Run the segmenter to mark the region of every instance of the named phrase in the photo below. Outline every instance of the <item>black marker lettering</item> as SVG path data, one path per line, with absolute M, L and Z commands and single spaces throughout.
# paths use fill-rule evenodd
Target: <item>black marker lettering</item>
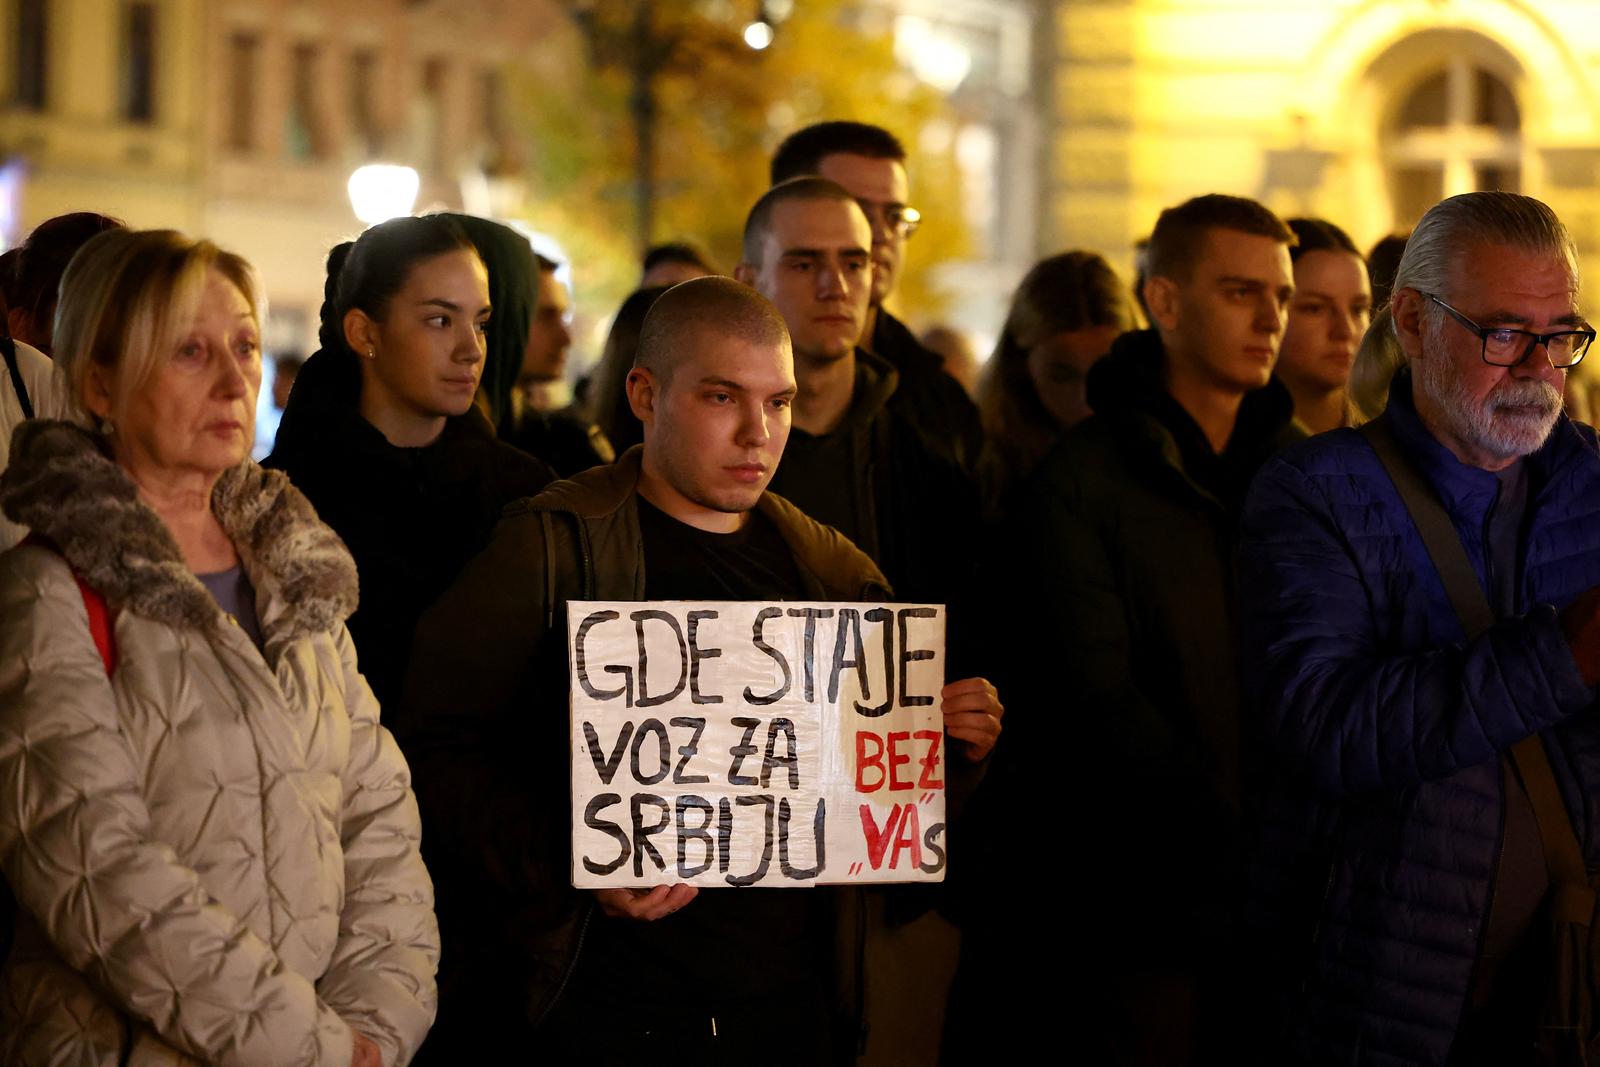
M 756 648 L 776 661 L 782 672 L 783 681 L 780 687 L 772 693 L 764 696 L 756 696 L 750 688 L 746 687 L 743 694 L 746 702 L 752 705 L 763 706 L 772 704 L 783 698 L 790 690 L 792 683 L 792 672 L 786 659 L 780 652 L 765 641 L 763 634 L 764 622 L 774 617 L 781 617 L 784 613 L 781 607 L 766 607 L 758 612 L 752 627 L 752 639 Z
M 703 695 L 699 689 L 699 672 L 701 660 L 722 657 L 722 649 L 700 649 L 697 644 L 698 628 L 702 620 L 719 618 L 718 612 L 710 610 L 691 610 L 687 615 L 687 639 L 689 662 L 689 687 L 691 702 L 695 704 L 719 704 L 723 702 L 722 695 Z
M 584 815 L 585 824 L 592 829 L 599 830 L 617 841 L 620 851 L 615 859 L 605 864 L 598 864 L 586 857 L 582 860 L 585 867 L 591 874 L 608 875 L 620 868 L 627 860 L 630 854 L 629 837 L 617 824 L 599 817 L 599 811 L 622 800 L 617 793 L 601 793 L 591 798 L 586 807 Z
M 619 618 L 617 611 L 600 611 L 588 615 L 580 625 L 574 640 L 575 662 L 580 685 L 590 698 L 601 701 L 614 699 L 620 696 L 627 695 L 627 706 L 632 707 L 632 671 L 626 666 L 609 665 L 604 668 L 606 672 L 624 675 L 624 686 L 614 690 L 596 690 L 588 675 L 585 641 L 589 631 L 593 626 Z
M 668 612 L 654 609 L 641 609 L 631 613 L 630 617 L 635 624 L 638 653 L 638 690 L 637 707 L 651 707 L 661 705 L 674 699 L 684 691 L 688 675 L 688 653 L 684 635 L 675 616 Z M 655 696 L 647 696 L 646 691 L 648 663 L 643 623 L 652 619 L 665 622 L 669 625 L 677 641 L 680 658 L 680 675 L 674 687 L 669 692 Z
M 761 725 L 761 720 L 747 717 L 735 717 L 730 720 L 731 725 L 744 729 L 744 733 L 740 744 L 730 747 L 731 762 L 727 781 L 732 785 L 743 786 L 753 786 L 758 784 L 756 777 L 739 774 L 743 761 L 746 757 L 754 755 L 760 750 L 751 743 L 755 730 Z
M 907 618 L 933 618 L 937 615 L 933 608 L 920 607 L 898 609 L 898 626 L 901 649 L 899 675 L 902 707 L 931 706 L 934 702 L 932 696 L 912 695 L 908 685 L 907 666 L 910 662 L 934 659 L 934 653 L 930 650 L 909 648 Z
M 698 784 L 710 782 L 709 776 L 684 774 L 684 770 L 689 761 L 697 754 L 699 742 L 706 725 L 706 719 L 698 717 L 673 717 L 669 723 L 676 728 L 693 728 L 694 734 L 687 745 L 679 747 L 677 751 L 680 758 L 673 772 L 673 784 Z

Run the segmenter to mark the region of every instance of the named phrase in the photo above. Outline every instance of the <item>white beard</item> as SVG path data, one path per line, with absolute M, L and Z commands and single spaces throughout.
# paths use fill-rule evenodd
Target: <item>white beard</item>
M 1429 397 L 1439 410 L 1451 435 L 1500 461 L 1514 459 L 1535 452 L 1549 436 L 1562 410 L 1562 394 L 1546 381 L 1508 377 L 1502 379 L 1480 403 L 1471 396 L 1456 365 L 1449 356 L 1436 350 L 1433 356 L 1413 361 L 1414 388 Z

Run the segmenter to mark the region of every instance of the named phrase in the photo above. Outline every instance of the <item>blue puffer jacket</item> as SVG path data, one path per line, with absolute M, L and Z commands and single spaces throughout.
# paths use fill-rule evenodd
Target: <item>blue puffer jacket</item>
M 1365 438 L 1349 429 L 1318 436 L 1268 462 L 1253 485 L 1243 521 L 1240 574 L 1246 696 L 1268 753 L 1247 913 L 1261 957 L 1255 966 L 1272 1020 L 1251 1028 L 1270 1062 L 1400 1065 L 1445 1063 L 1465 1008 L 1499 855 L 1504 803 L 1499 754 L 1530 733 L 1542 730 L 1591 870 L 1600 864 L 1600 728 L 1589 712 L 1595 694 L 1581 679 L 1561 630 L 1557 612 L 1600 580 L 1600 459 L 1594 430 L 1562 418 L 1544 447 L 1531 456 L 1517 613 L 1469 643 L 1395 487 Z M 1409 376 L 1397 377 L 1388 408 L 1395 435 L 1438 492 L 1486 588 L 1486 522 L 1499 488 L 1495 475 L 1461 463 L 1423 428 L 1411 402 Z

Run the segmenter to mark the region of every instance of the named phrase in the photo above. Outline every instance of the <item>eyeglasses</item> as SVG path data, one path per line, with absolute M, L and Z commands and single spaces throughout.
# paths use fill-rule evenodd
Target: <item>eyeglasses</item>
M 908 238 L 914 234 L 920 225 L 922 218 L 920 211 L 912 207 L 905 205 L 858 199 L 857 202 L 870 221 L 875 226 L 881 222 L 891 233 L 903 239 Z
M 1491 366 L 1512 367 L 1522 363 L 1540 344 L 1544 345 L 1552 366 L 1561 370 L 1575 366 L 1583 359 L 1597 332 L 1589 328 L 1565 330 L 1546 334 L 1506 327 L 1482 327 L 1434 295 L 1417 290 L 1423 297 L 1434 302 L 1461 325 L 1479 337 L 1482 342 L 1482 360 Z

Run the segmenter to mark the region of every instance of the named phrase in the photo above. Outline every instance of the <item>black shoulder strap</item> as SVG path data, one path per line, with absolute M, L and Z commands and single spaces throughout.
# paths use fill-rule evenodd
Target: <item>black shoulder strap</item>
M 1477 637 L 1493 624 L 1494 614 L 1449 517 L 1434 491 L 1397 444 L 1386 414 L 1360 427 L 1397 489 L 1443 583 L 1448 596 L 1469 639 Z M 1552 883 L 1583 886 L 1588 880 L 1580 847 L 1541 738 L 1535 733 L 1514 744 L 1509 756 L 1526 790 L 1538 824 Z M 1575 907 L 1586 924 L 1593 909 L 1592 897 L 1587 912 Z
M 0 334 L 0 351 L 3 351 L 5 362 L 25 419 L 34 418 L 34 410 L 19 368 L 14 341 L 9 335 Z
M 1476 637 L 1492 625 L 1494 616 L 1480 583 L 1448 515 L 1431 487 L 1402 451 L 1394 437 L 1386 414 L 1363 425 L 1360 432 L 1366 437 L 1386 469 L 1424 543 L 1454 609 L 1469 639 Z

